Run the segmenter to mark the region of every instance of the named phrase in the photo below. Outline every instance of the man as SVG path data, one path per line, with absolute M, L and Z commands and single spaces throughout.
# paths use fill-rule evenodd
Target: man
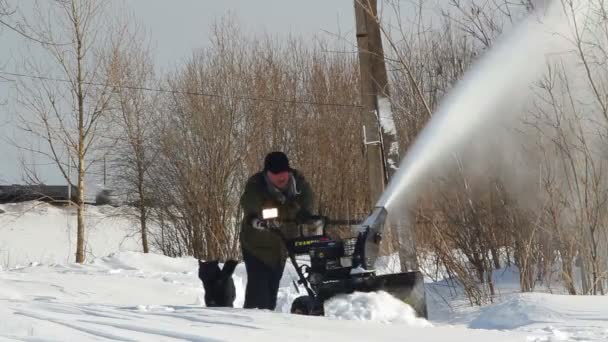
M 248 278 L 246 287 L 244 308 L 275 309 L 280 280 L 284 269 L 287 252 L 280 237 L 271 231 L 267 230 L 261 218 L 262 209 L 269 208 L 278 208 L 279 221 L 288 221 L 281 224 L 280 228 L 287 237 L 292 237 L 297 234 L 297 228 L 295 222 L 304 220 L 311 214 L 313 197 L 311 188 L 300 172 L 291 168 L 287 156 L 282 152 L 271 152 L 265 158 L 263 171 L 256 173 L 247 182 L 240 201 L 244 214 L 241 228 L 240 241 Z

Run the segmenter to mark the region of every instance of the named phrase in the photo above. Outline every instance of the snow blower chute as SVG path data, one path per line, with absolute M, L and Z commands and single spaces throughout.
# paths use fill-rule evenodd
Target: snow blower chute
M 363 222 L 348 220 L 331 220 L 322 216 L 314 216 L 305 222 L 298 222 L 298 237 L 288 239 L 278 228 L 281 222 L 276 209 L 263 210 L 263 217 L 269 228 L 281 237 L 287 249 L 290 260 L 298 275 L 297 283 L 304 287 L 307 294 L 294 299 L 291 309 L 292 313 L 308 315 L 324 315 L 323 303 L 330 298 L 343 293 L 385 291 L 412 306 L 418 316 L 427 318 L 427 313 L 423 277 L 420 271 L 415 271 L 378 275 L 372 268 L 377 257 L 387 214 L 386 208 L 376 207 L 371 214 Z M 344 239 L 332 239 L 327 233 L 327 226 L 350 226 L 355 236 Z M 310 233 L 311 223 L 322 221 L 322 229 Z M 296 255 L 308 255 L 311 261 L 299 264 Z

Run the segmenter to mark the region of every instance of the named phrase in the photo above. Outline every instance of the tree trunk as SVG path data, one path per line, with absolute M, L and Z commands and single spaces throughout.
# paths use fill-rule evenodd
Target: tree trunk
M 492 247 L 490 250 L 492 257 L 493 264 L 494 268 L 495 269 L 497 270 L 501 268 L 500 261 L 500 255 L 496 247 Z
M 76 260 L 77 263 L 85 263 L 84 246 L 85 240 L 84 236 L 85 232 L 84 209 L 84 192 L 82 187 L 82 183 L 79 179 L 78 201 L 77 208 L 77 237 Z
M 148 241 L 147 234 L 147 227 L 146 223 L 147 219 L 147 210 L 145 206 L 146 205 L 140 204 L 140 218 L 141 232 L 142 242 L 143 252 L 145 253 L 149 253 Z
M 145 253 L 149 253 L 148 241 L 147 234 L 147 223 L 146 225 L 147 217 L 146 198 L 144 192 L 144 176 L 143 169 L 140 167 L 138 171 L 138 186 L 139 196 L 140 202 L 139 200 L 140 221 L 142 242 L 143 252 Z
M 586 258 L 580 255 L 578 257 L 578 263 L 580 268 L 581 278 L 582 292 L 585 296 L 591 294 L 591 286 L 590 281 L 588 275 L 588 266 Z
M 79 143 L 79 151 L 78 176 L 78 181 L 77 216 L 77 236 L 76 259 L 76 263 L 84 263 L 85 261 L 84 249 L 85 239 L 85 221 L 84 217 L 85 209 L 85 195 L 84 176 L 85 172 L 84 161 L 84 155 L 80 152 L 84 150 L 84 143 Z
M 565 286 L 567 290 L 570 295 L 576 295 L 576 289 L 574 285 L 573 277 L 572 258 L 569 253 L 562 255 L 562 266 L 563 270 L 562 273 L 562 277 Z
M 85 169 L 85 134 L 84 102 L 83 79 L 82 70 L 83 58 L 81 34 L 79 22 L 74 23 L 77 48 L 77 86 L 76 93 L 78 104 L 78 199 L 77 222 L 77 236 L 76 263 L 84 263 L 85 259 L 84 251 L 85 235 L 85 222 L 84 218 L 85 202 L 85 187 L 84 183 Z M 79 18 L 75 13 L 73 18 Z M 73 11 L 75 11 L 73 6 Z

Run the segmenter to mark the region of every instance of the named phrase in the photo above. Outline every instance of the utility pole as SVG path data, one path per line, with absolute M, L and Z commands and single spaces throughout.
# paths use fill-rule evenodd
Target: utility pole
M 377 18 L 377 0 L 354 0 L 356 27 L 356 33 L 360 65 L 360 82 L 363 112 L 363 131 L 366 148 L 366 154 L 369 177 L 371 202 L 373 206 L 378 201 L 388 181 L 395 171 L 398 163 L 398 148 L 395 127 L 389 100 L 388 80 L 382 44 L 380 28 Z
M 375 205 L 383 192 L 386 182 L 382 152 L 382 146 L 376 113 L 376 99 L 375 84 L 372 65 L 374 64 L 372 60 L 377 58 L 373 53 L 373 45 L 374 28 L 373 21 L 368 12 L 366 4 L 362 3 L 363 0 L 354 0 L 356 27 L 356 35 L 359 54 L 360 70 L 360 84 L 361 98 L 363 109 L 363 131 L 369 179 L 371 206 Z M 376 0 L 371 0 L 374 10 L 375 8 Z
M 377 0 L 354 0 L 356 27 L 356 33 L 360 65 L 360 82 L 363 111 L 363 131 L 369 177 L 370 194 L 372 205 L 376 204 L 389 181 L 398 168 L 399 160 L 399 148 L 395 123 L 389 98 L 388 79 L 384 57 L 381 34 L 377 13 Z M 393 245 L 398 248 L 402 271 L 417 269 L 415 246 L 415 238 L 411 225 L 407 224 L 398 226 L 387 226 L 387 231 L 391 234 Z

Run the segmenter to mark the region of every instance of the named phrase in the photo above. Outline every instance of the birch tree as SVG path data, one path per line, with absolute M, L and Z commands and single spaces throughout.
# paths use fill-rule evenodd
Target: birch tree
M 45 54 L 44 62 L 38 63 L 32 59 L 26 61 L 26 67 L 33 76 L 20 82 L 21 101 L 24 111 L 20 114 L 21 127 L 34 136 L 44 141 L 46 146 L 35 152 L 46 156 L 54 163 L 68 184 L 77 188 L 75 199 L 77 215 L 76 262 L 81 263 L 85 262 L 85 245 L 86 241 L 85 220 L 85 177 L 95 159 L 95 144 L 99 141 L 103 125 L 102 118 L 108 109 L 110 97 L 110 88 L 104 84 L 102 44 L 104 40 L 101 21 L 106 9 L 104 1 L 90 0 L 53 0 L 42 4 L 37 2 L 34 9 L 34 18 L 27 26 L 28 35 L 38 43 Z M 75 181 L 69 173 L 71 168 L 75 168 Z

